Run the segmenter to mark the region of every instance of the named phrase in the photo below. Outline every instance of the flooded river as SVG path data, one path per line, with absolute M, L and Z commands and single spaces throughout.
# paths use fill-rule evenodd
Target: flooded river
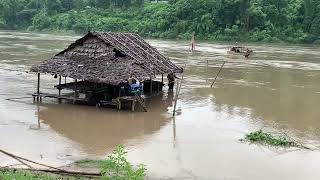
M 33 104 L 30 94 L 36 91 L 36 75 L 28 73 L 30 66 L 56 54 L 79 37 L 29 33 L 9 32 L 0 31 L 0 148 L 33 160 L 55 166 L 61 166 L 83 158 L 103 158 L 118 144 L 126 144 L 129 160 L 134 164 L 144 163 L 147 167 L 149 177 L 160 179 L 217 179 L 226 180 L 285 179 L 298 180 L 302 179 L 315 180 L 320 179 L 319 163 L 320 159 L 320 151 L 296 150 L 286 150 L 247 144 L 239 141 L 246 133 L 263 128 L 269 131 L 285 132 L 295 139 L 313 147 L 320 146 L 320 48 L 311 46 L 260 44 L 245 44 L 254 49 L 255 54 L 246 60 L 241 56 L 228 55 L 226 52 L 231 45 L 226 43 L 205 42 L 197 44 L 199 52 L 192 54 L 188 51 L 188 41 L 171 41 L 149 40 L 150 43 L 182 67 L 186 65 L 183 85 L 177 107 L 178 111 L 176 118 L 172 119 L 173 103 L 173 95 L 165 90 L 162 95 L 148 99 L 147 104 L 150 111 L 146 113 L 140 112 L 118 111 L 114 109 L 90 107 L 58 103 L 52 100 L 46 100 L 40 104 Z M 50 92 L 58 81 L 50 76 L 42 76 L 41 91 Z M 212 89 L 210 85 L 223 61 L 228 61 Z M 5 165 L 17 163 L 0 154 L 0 164 Z M 6 100 L 6 98 L 29 97 L 24 99 Z

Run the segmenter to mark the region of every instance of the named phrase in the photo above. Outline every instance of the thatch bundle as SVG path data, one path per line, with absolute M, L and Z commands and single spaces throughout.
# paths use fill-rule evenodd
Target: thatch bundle
M 104 83 L 115 85 L 125 82 L 132 75 L 142 81 L 149 79 L 158 74 L 173 73 L 181 73 L 183 70 L 177 66 L 147 43 L 138 35 L 130 33 L 116 33 L 106 32 L 102 33 L 98 32 L 89 32 L 87 35 L 73 43 L 69 47 L 52 58 L 32 67 L 31 72 L 57 74 L 66 77 L 91 81 L 91 82 Z

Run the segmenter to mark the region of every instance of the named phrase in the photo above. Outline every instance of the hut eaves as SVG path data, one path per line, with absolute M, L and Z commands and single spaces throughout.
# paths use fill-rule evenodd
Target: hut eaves
M 149 79 L 159 74 L 173 73 L 182 73 L 183 69 L 177 66 L 167 58 L 145 41 L 139 35 L 132 33 L 95 32 L 87 32 L 89 33 L 72 44 L 66 49 L 56 55 L 52 58 L 32 67 L 31 72 L 56 74 L 67 77 L 86 80 L 94 82 L 116 85 L 127 81 L 131 74 L 141 81 Z

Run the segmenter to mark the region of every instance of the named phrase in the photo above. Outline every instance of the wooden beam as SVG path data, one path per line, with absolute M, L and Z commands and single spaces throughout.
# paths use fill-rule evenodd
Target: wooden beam
M 217 78 L 219 75 L 226 62 L 227 61 L 224 61 L 217 74 L 215 77 L 214 81 L 212 82 L 211 87 L 212 88 L 217 79 Z

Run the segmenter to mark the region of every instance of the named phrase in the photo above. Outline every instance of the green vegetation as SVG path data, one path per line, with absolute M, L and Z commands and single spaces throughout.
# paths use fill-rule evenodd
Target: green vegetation
M 126 156 L 127 152 L 124 150 L 124 146 L 122 145 L 118 145 L 120 146 L 117 146 L 112 155 L 108 156 L 108 159 L 102 162 L 101 171 L 103 175 L 103 179 L 110 180 L 142 180 L 144 179 L 146 175 L 146 171 L 145 166 L 141 164 L 136 169 L 127 161 Z
M 76 165 L 79 166 L 92 167 L 96 168 L 100 168 L 102 165 L 104 161 L 105 160 L 97 160 L 87 159 L 83 159 L 85 160 L 80 160 L 75 162 Z
M 296 142 L 292 141 L 288 138 L 284 136 L 277 136 L 270 133 L 264 132 L 262 130 L 258 130 L 260 131 L 257 131 L 247 134 L 244 139 L 241 139 L 241 141 L 247 141 L 253 143 L 259 143 L 274 146 L 293 147 L 301 147 Z
M 297 43 L 320 43 L 320 1 L 316 0 L 174 0 L 155 2 L 156 1 L 134 0 L 45 0 L 41 1 L 37 0 L 0 0 L 0 28 L 5 29 L 11 29 L 41 31 L 73 31 L 77 33 L 82 33 L 89 30 L 110 31 L 125 31 L 136 32 L 145 37 L 190 39 L 193 32 L 195 32 L 198 39 L 237 41 L 260 41 L 277 42 L 281 41 Z
M 27 171 L 1 171 L 0 169 L 0 179 L 3 180 L 80 180 L 85 178 L 75 177 L 67 177 L 50 174 L 46 173 L 42 173 Z
M 118 145 L 111 155 L 105 160 L 91 160 L 89 159 L 81 160 L 74 163 L 79 166 L 84 166 L 92 168 L 96 168 L 101 169 L 102 179 L 109 180 L 144 180 L 146 175 L 146 171 L 145 166 L 141 164 L 136 167 L 134 167 L 127 161 L 126 156 L 127 153 L 123 145 Z M 62 176 L 49 173 L 35 172 L 31 171 L 15 170 L 0 170 L 0 180 L 60 180 L 75 180 L 88 179 L 83 177 L 77 176 Z

